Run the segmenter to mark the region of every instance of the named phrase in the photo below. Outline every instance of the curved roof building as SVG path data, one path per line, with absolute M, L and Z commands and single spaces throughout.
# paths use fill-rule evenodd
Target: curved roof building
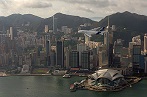
M 108 86 L 117 86 L 122 85 L 127 83 L 125 80 L 123 75 L 121 75 L 121 73 L 119 71 L 111 69 L 102 69 L 100 70 L 99 70 L 94 73 L 88 77 L 88 81 L 89 85 L 93 85 Z

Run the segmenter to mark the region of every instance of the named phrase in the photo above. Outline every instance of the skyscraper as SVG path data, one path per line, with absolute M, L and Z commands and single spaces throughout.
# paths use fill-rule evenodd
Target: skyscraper
M 62 41 L 57 41 L 56 48 L 56 65 L 62 68 L 64 68 L 64 42 Z
M 77 44 L 77 50 L 79 53 L 79 66 L 81 66 L 81 54 L 84 50 L 85 52 L 87 48 L 86 44 L 84 44 L 80 43 L 82 44 Z
M 111 67 L 112 67 L 113 61 L 113 32 L 111 28 L 110 29 L 109 20 L 109 15 L 108 18 L 108 23 L 107 30 L 104 35 L 104 44 L 106 44 L 107 51 L 108 61 L 108 66 Z
M 46 54 L 47 62 L 47 66 L 51 65 L 50 64 L 50 48 L 51 48 L 50 44 L 50 40 L 47 40 L 46 43 Z
M 14 28 L 10 27 L 10 35 L 12 41 L 14 38 L 13 29 Z
M 81 54 L 81 68 L 84 69 L 90 69 L 90 52 L 88 51 L 83 51 Z
M 57 31 L 57 17 L 56 19 L 54 15 L 53 18 L 53 33 L 56 33 Z
M 45 25 L 45 33 L 48 33 L 49 30 L 48 25 Z
M 140 69 L 140 64 L 138 63 L 140 63 L 141 49 L 141 45 L 133 45 L 133 50 L 132 57 L 133 71 L 134 73 L 138 73 L 139 67 Z
M 71 51 L 70 54 L 70 67 L 73 68 L 79 68 L 79 52 L 77 51 Z

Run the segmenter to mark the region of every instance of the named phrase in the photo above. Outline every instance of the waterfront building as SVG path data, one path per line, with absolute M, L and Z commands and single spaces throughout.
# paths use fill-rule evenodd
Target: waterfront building
M 79 66 L 81 66 L 81 54 L 82 52 L 87 50 L 87 48 L 86 44 L 82 43 L 81 44 L 77 44 L 77 50 L 79 53 Z
M 133 70 L 134 73 L 139 73 L 140 63 L 139 65 L 140 61 L 141 51 L 141 46 L 139 45 L 134 45 L 133 48 L 132 58 Z
M 144 54 L 147 54 L 147 34 L 145 34 L 144 37 Z
M 144 60 L 145 55 L 140 55 L 140 59 L 139 63 L 140 73 L 144 73 L 145 65 L 145 58 Z
M 55 50 L 51 50 L 50 59 L 50 66 L 55 66 L 56 64 L 56 55 Z
M 21 56 L 19 56 L 19 65 L 22 66 L 23 64 L 23 57 Z
M 104 86 L 111 87 L 115 86 L 113 87 L 118 86 L 122 86 L 126 84 L 127 84 L 126 80 L 125 80 L 123 75 L 121 75 L 121 74 L 118 70 L 108 69 L 101 69 L 99 70 L 92 74 L 93 75 L 88 76 L 88 84 L 94 86 L 101 86 L 99 87 Z
M 45 51 L 40 51 L 40 60 L 43 61 L 45 60 L 46 56 Z
M 29 69 L 29 65 L 23 65 L 21 73 L 28 73 L 30 68 Z
M 64 67 L 64 42 L 62 41 L 57 41 L 56 48 L 56 65 L 62 68 Z
M 65 62 L 64 62 L 66 69 L 69 69 L 69 66 L 70 62 L 69 64 L 70 60 L 70 51 L 68 47 L 66 47 L 65 50 Z
M 71 50 L 70 55 L 69 61 L 70 59 L 69 63 L 69 66 L 72 68 L 79 68 L 79 52 L 77 51 L 72 51 Z
M 90 67 L 90 52 L 88 51 L 83 51 L 81 54 L 81 68 L 84 69 L 88 69 L 89 71 Z
M 46 43 L 46 54 L 47 62 L 47 66 L 51 65 L 50 64 L 50 48 L 51 50 L 50 40 L 47 40 Z
M 144 72 L 145 73 L 147 74 L 147 56 L 145 56 L 144 59 L 145 60 L 144 63 L 145 67 Z
M 94 69 L 98 68 L 98 46 L 97 48 L 93 48 L 92 51 L 92 53 L 90 55 L 90 68 Z
M 32 65 L 37 65 L 37 52 L 33 52 L 32 57 Z

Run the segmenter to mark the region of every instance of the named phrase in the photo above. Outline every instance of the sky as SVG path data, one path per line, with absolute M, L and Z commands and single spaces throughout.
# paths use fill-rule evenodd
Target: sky
M 128 11 L 133 13 L 137 13 L 143 15 L 147 15 L 147 10 L 146 12 L 147 6 L 147 0 L 0 0 L 0 16 L 7 16 L 13 14 L 19 14 L 17 13 L 24 14 L 31 14 L 36 15 L 40 17 L 45 18 L 53 16 L 54 14 L 59 12 L 61 13 L 78 16 L 90 18 L 94 20 L 98 21 L 106 16 L 117 12 L 121 12 Z

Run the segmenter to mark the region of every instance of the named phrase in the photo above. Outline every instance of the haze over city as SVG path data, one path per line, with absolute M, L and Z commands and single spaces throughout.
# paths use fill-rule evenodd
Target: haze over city
M 119 12 L 129 11 L 133 13 L 139 13 L 137 14 L 147 15 L 146 9 L 147 7 L 147 1 L 145 0 L 106 0 L 0 0 L 0 16 L 8 16 L 8 15 L 20 13 L 21 14 L 32 14 L 45 18 L 50 17 L 56 13 L 60 12 L 66 14 L 74 15 L 84 17 L 90 18 L 94 20 L 98 21 L 106 16 L 114 13 Z
M 0 0 L 0 88 L 0 97 L 73 97 L 125 97 L 146 97 L 147 83 L 147 14 L 146 10 L 147 4 L 147 0 L 69 0 Z

